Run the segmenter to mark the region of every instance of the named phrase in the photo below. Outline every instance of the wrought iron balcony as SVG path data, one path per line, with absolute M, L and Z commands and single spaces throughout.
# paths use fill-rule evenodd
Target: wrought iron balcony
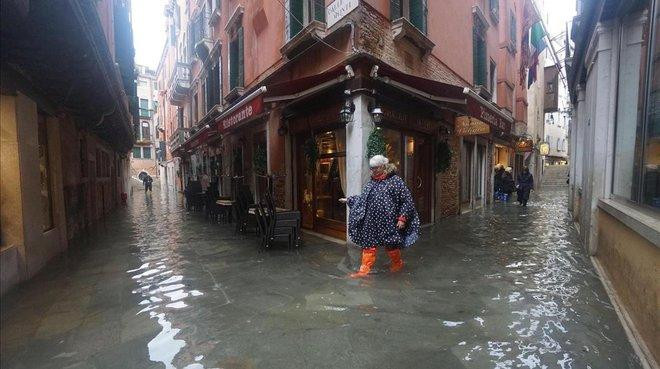
M 167 94 L 169 102 L 173 105 L 178 106 L 182 106 L 184 103 L 190 91 L 191 84 L 190 65 L 182 62 L 177 62 L 174 67 L 168 87 Z
M 168 144 L 170 148 L 170 151 L 173 151 L 180 147 L 190 136 L 190 130 L 186 128 L 179 128 L 168 138 Z

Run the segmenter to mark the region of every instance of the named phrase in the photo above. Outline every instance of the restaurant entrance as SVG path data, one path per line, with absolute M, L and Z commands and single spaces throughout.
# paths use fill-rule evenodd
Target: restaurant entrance
M 346 128 L 341 128 L 314 135 L 308 133 L 298 135 L 296 139 L 298 206 L 302 214 L 302 224 L 305 228 L 340 239 L 346 239 L 346 205 L 339 202 L 339 199 L 345 197 L 346 185 Z

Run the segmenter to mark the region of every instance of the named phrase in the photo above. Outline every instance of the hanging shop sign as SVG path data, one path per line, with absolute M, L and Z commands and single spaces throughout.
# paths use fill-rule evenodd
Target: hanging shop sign
M 544 141 L 545 142 L 540 143 L 539 146 L 539 154 L 543 156 L 545 156 L 549 155 L 550 149 L 550 144 Z
M 326 7 L 326 21 L 328 29 L 338 22 L 352 11 L 357 8 L 359 4 L 359 0 L 336 0 Z
M 529 138 L 521 138 L 520 140 L 516 142 L 516 151 L 519 152 L 532 152 L 534 148 L 534 146 L 533 139 Z
M 485 134 L 489 134 L 491 130 L 490 125 L 478 119 L 472 117 L 466 116 L 460 116 L 455 119 L 455 134 L 458 136 L 465 136 Z
M 221 134 L 240 126 L 264 112 L 263 96 L 261 95 L 243 103 L 225 115 L 219 117 L 218 124 L 218 130 Z
M 472 96 L 468 95 L 467 102 L 467 111 L 470 116 L 474 117 L 507 134 L 511 133 L 511 122 L 505 119 L 502 115 L 502 113 L 497 111 L 492 108 L 485 105 Z

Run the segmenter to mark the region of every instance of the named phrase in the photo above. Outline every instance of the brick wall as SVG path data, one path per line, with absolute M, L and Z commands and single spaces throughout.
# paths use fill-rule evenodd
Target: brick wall
M 460 142 L 458 136 L 446 135 L 440 135 L 438 139 L 440 141 L 446 140 L 449 145 L 452 152 L 452 157 L 450 167 L 444 172 L 436 175 L 436 219 L 440 219 L 456 215 L 460 213 L 459 193 L 459 182 Z
M 390 21 L 368 4 L 364 3 L 352 17 L 353 21 L 359 25 L 357 35 L 358 40 L 356 47 L 359 51 L 368 53 L 399 69 L 403 72 L 455 85 L 468 86 L 469 84 L 433 55 L 422 56 L 421 50 L 406 40 L 395 41 L 391 28 Z

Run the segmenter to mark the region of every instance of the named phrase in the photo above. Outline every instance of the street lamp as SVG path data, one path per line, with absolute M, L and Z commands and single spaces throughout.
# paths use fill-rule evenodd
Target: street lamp
M 345 101 L 343 106 L 339 113 L 339 118 L 341 123 L 348 124 L 353 121 L 353 115 L 355 110 L 355 106 L 352 101 L 351 97 L 351 93 L 349 90 L 345 90 L 344 93 L 345 97 Z
M 372 119 L 375 124 L 378 124 L 382 122 L 383 116 L 384 114 L 382 109 L 378 103 L 377 104 L 376 102 L 371 110 Z

